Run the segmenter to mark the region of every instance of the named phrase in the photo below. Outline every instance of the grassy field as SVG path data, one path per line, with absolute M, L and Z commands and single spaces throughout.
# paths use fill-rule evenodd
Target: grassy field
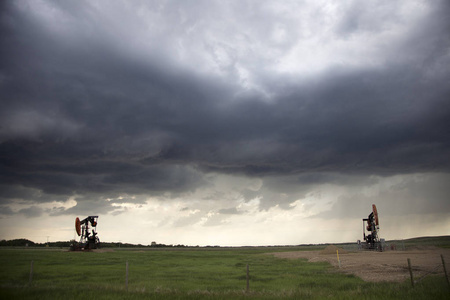
M 163 299 L 284 299 L 449 299 L 450 291 L 443 277 L 428 277 L 413 289 L 408 282 L 400 283 L 369 283 L 353 276 L 341 274 L 324 262 L 309 263 L 304 260 L 291 260 L 275 258 L 265 253 L 311 249 L 307 247 L 268 248 L 206 248 L 126 250 L 115 249 L 108 252 L 68 252 L 64 249 L 0 249 L 0 299 Z M 246 267 L 248 263 L 250 271 L 250 290 L 246 292 Z M 128 290 L 125 285 L 126 261 L 129 265 Z M 29 285 L 31 260 L 33 263 L 33 274 L 31 286 Z
M 440 236 L 436 237 L 423 237 L 401 240 L 395 240 L 389 242 L 392 244 L 394 243 L 400 248 L 404 246 L 406 250 L 407 249 L 416 247 L 429 246 L 434 246 L 442 248 L 450 248 L 450 236 Z

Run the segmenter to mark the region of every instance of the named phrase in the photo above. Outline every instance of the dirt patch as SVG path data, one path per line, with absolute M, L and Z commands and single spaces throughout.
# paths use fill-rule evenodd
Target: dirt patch
M 275 256 L 281 258 L 297 259 L 302 258 L 306 259 L 310 262 L 324 261 L 329 263 L 336 268 L 337 271 L 349 274 L 353 274 L 367 281 L 377 282 L 382 281 L 400 282 L 410 278 L 408 269 L 407 258 L 410 258 L 412 266 L 414 278 L 417 279 L 428 273 L 444 275 L 441 257 L 442 253 L 446 262 L 447 270 L 449 269 L 450 253 L 450 249 L 438 248 L 421 249 L 404 251 L 387 251 L 383 252 L 369 251 L 360 251 L 343 253 L 345 250 L 336 247 L 339 252 L 339 256 L 341 267 L 339 268 L 335 246 L 331 247 L 329 245 L 330 249 L 325 249 L 321 251 L 305 251 L 287 252 L 269 253 Z
M 325 249 L 320 251 L 319 253 L 322 255 L 333 254 L 348 254 L 348 251 L 345 250 L 341 248 L 334 245 L 330 245 L 325 248 Z

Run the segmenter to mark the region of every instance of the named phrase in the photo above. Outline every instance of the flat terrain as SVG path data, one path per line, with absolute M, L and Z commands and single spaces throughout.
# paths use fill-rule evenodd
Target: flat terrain
M 278 299 L 421 299 L 449 299 L 449 286 L 443 273 L 441 254 L 445 257 L 449 272 L 450 250 L 450 236 L 419 238 L 392 243 L 402 244 L 403 251 L 374 252 L 368 251 L 357 251 L 354 244 L 339 244 L 345 249 L 340 249 L 333 245 L 315 245 L 271 247 L 213 248 L 108 248 L 87 252 L 70 252 L 65 248 L 39 247 L 0 247 L 0 299 L 108 299 Z M 415 280 L 429 271 L 432 276 L 427 276 L 412 288 L 406 259 L 411 258 Z M 342 268 L 338 266 L 336 252 L 338 248 Z M 247 290 L 247 264 L 249 269 Z
M 330 247 L 257 247 L 229 249 L 129 249 L 105 249 L 89 252 L 69 252 L 63 249 L 24 249 L 0 248 L 0 299 L 188 299 L 355 299 L 448 299 L 448 286 L 443 275 L 427 277 L 413 288 L 409 282 L 406 258 L 411 258 L 416 276 L 437 266 L 441 269 L 440 254 L 444 254 L 446 259 L 450 260 L 449 249 L 440 248 L 402 251 L 345 253 L 340 249 L 341 268 L 337 267 L 336 248 Z M 246 268 L 249 264 L 249 291 L 246 290 Z M 33 277 L 29 270 L 33 261 Z M 129 267 L 127 278 L 126 267 L 127 262 Z
M 383 252 L 369 251 L 361 251 L 349 252 L 339 249 L 340 269 L 337 259 L 336 247 L 330 247 L 320 251 L 305 251 L 285 252 L 269 253 L 279 258 L 286 258 L 293 259 L 304 258 L 311 262 L 325 261 L 331 264 L 340 272 L 356 275 L 366 281 L 377 282 L 383 281 L 400 282 L 410 278 L 408 269 L 407 258 L 410 258 L 412 266 L 414 279 L 417 279 L 426 274 L 430 273 L 438 275 L 444 275 L 441 256 L 441 253 L 444 257 L 448 272 L 450 268 L 449 264 L 450 260 L 450 248 L 424 247 L 402 251 L 387 251 Z

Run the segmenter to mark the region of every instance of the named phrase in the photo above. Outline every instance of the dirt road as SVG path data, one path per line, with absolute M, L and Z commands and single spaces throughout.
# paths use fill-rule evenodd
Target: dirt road
M 320 251 L 306 251 L 286 252 L 270 253 L 277 257 L 293 259 L 304 258 L 311 262 L 322 261 L 328 262 L 335 267 L 337 271 L 358 276 L 364 280 L 376 282 L 381 281 L 387 281 L 400 282 L 411 277 L 408 270 L 407 257 L 411 260 L 414 279 L 418 279 L 422 276 L 428 273 L 444 275 L 442 262 L 440 254 L 442 254 L 446 263 L 447 272 L 450 272 L 450 249 L 438 248 L 419 249 L 403 251 L 387 251 L 383 252 L 369 251 L 361 251 L 342 253 L 347 251 L 339 249 L 340 269 L 337 260 L 336 247 L 333 248 Z

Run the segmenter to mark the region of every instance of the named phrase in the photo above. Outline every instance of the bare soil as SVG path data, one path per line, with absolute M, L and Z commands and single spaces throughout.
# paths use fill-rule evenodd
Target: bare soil
M 285 252 L 270 253 L 279 258 L 297 259 L 302 258 L 306 259 L 310 262 L 324 261 L 329 263 L 334 267 L 336 271 L 355 275 L 366 281 L 377 282 L 382 281 L 401 282 L 410 278 L 407 260 L 409 258 L 411 262 L 414 279 L 416 280 L 425 275 L 430 274 L 439 274 L 444 276 L 444 271 L 441 256 L 442 254 L 446 263 L 447 273 L 450 269 L 450 249 L 432 247 L 413 249 L 405 251 L 387 251 L 383 252 L 371 251 L 362 251 L 348 252 L 335 246 L 329 246 L 321 251 L 307 251 Z M 336 250 L 339 250 L 340 268 L 337 258 Z

